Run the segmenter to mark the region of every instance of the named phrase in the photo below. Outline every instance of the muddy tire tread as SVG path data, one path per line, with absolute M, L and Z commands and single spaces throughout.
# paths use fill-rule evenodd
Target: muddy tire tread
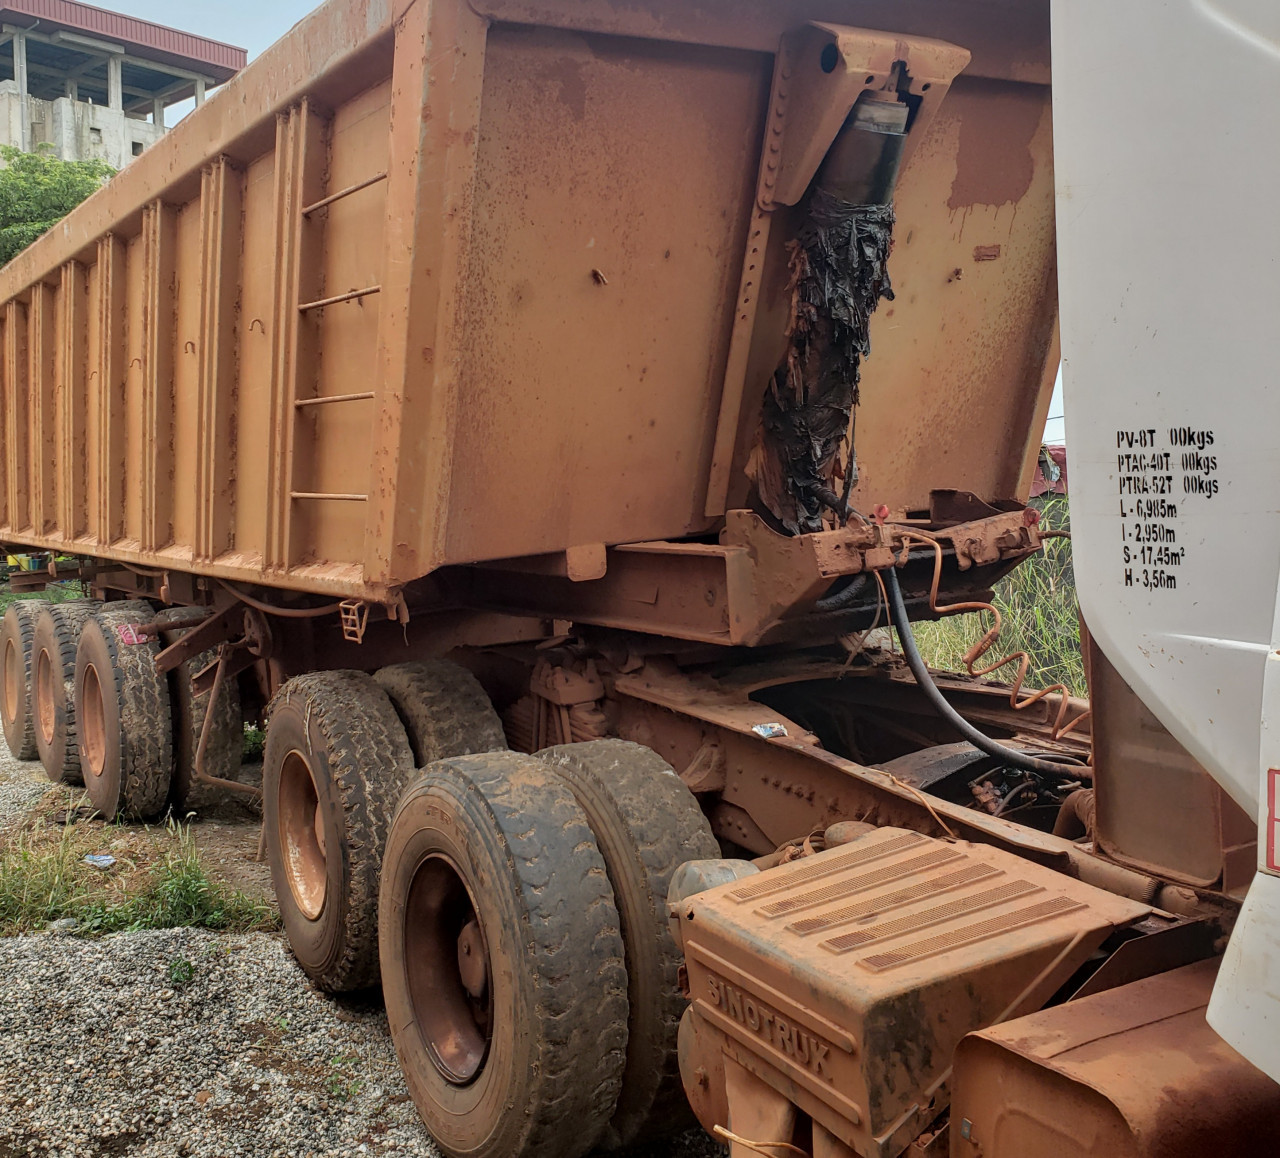
M 379 670 L 373 677 L 389 695 L 408 733 L 417 766 L 424 767 L 436 760 L 454 756 L 508 749 L 500 718 L 474 674 L 458 664 L 443 660 L 429 660 L 392 665 Z
M 63 689 L 74 686 L 77 646 L 81 629 L 104 605 L 98 600 L 85 599 L 49 604 L 47 612 L 52 623 L 53 637 L 57 650 L 56 659 Z M 39 752 L 50 780 L 70 785 L 83 785 L 83 776 L 79 756 L 78 736 L 73 695 L 66 696 L 63 753 L 59 767 L 51 768 L 44 752 Z
M 173 764 L 171 708 L 167 678 L 155 668 L 154 659 L 161 649 L 157 643 L 122 645 L 115 629 L 155 614 L 150 605 L 142 601 L 127 601 L 105 605 L 92 617 L 100 627 L 113 663 L 113 679 L 120 706 L 121 749 L 123 766 L 118 814 L 131 819 L 151 819 L 163 813 L 168 800 Z
M 507 751 L 441 761 L 472 784 L 489 810 L 505 852 L 511 879 L 519 885 L 527 919 L 524 931 L 535 990 L 532 1035 L 542 1053 L 535 1066 L 543 1085 L 528 1123 L 520 1158 L 571 1158 L 589 1151 L 612 1116 L 622 1082 L 627 1029 L 627 979 L 620 923 L 604 863 L 584 813 L 559 776 L 536 759 Z M 548 854 L 547 833 L 563 834 L 562 856 L 554 866 Z
M 603 739 L 545 749 L 536 755 L 565 778 L 590 820 L 605 859 L 622 920 L 631 990 L 628 1065 L 617 1109 L 600 1145 L 613 1150 L 664 1136 L 694 1124 L 683 1088 L 677 1054 L 678 1025 L 687 1005 L 677 977 L 684 958 L 669 929 L 666 908 L 667 889 L 674 871 L 686 861 L 720 857 L 719 846 L 693 794 L 665 760 L 645 746 L 618 739 Z
M 349 992 L 369 987 L 378 981 L 378 894 L 383 852 L 396 804 L 413 774 L 412 750 L 399 719 L 386 693 L 365 673 L 354 671 L 325 671 L 296 676 L 282 687 L 269 708 L 269 716 L 286 703 L 301 699 L 305 716 L 316 720 L 328 747 L 330 766 L 335 772 L 343 809 L 350 882 L 343 908 L 343 950 L 338 959 L 320 973 L 310 973 L 317 986 L 331 993 Z M 265 753 L 268 764 L 273 753 Z M 268 729 L 268 750 L 272 740 Z
M 31 760 L 37 755 L 32 662 L 32 647 L 36 622 L 39 612 L 52 605 L 50 601 L 38 599 L 17 599 L 10 604 L 5 614 L 12 612 L 17 623 L 17 630 L 24 657 L 25 679 L 25 689 L 23 715 L 21 722 L 21 734 L 15 738 L 16 748 L 10 743 L 11 754 L 18 760 Z

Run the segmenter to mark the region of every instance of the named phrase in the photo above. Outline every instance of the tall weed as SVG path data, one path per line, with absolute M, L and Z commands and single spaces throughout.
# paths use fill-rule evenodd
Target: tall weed
M 112 833 L 128 831 L 91 822 L 70 824 L 53 831 L 42 819 L 34 818 L 28 825 L 0 835 L 0 936 L 39 931 L 55 920 L 75 919 L 78 933 L 98 934 L 143 929 L 190 927 L 235 931 L 276 928 L 277 921 L 270 905 L 210 879 L 202 866 L 191 827 L 171 821 L 163 833 L 155 832 L 156 841 L 134 829 L 124 849 L 111 842 L 117 862 L 107 873 L 83 863 L 86 853 L 100 851 Z
M 1000 638 L 978 664 L 982 667 L 1012 652 L 1025 651 L 1031 659 L 1026 686 L 1037 689 L 1061 682 L 1077 695 L 1088 695 L 1081 652 L 1077 601 L 1070 539 L 1055 538 L 1045 541 L 1043 554 L 1027 560 L 996 586 L 994 602 L 1004 620 Z M 916 641 L 927 664 L 939 670 L 963 671 L 965 653 L 983 637 L 991 618 L 983 613 L 966 613 L 935 622 L 914 624 Z M 1059 530 L 1070 530 L 1069 509 L 1066 497 L 1054 496 L 1032 503 L 1041 510 L 1042 525 Z M 994 674 L 994 678 L 1011 678 L 1016 669 L 1011 665 Z

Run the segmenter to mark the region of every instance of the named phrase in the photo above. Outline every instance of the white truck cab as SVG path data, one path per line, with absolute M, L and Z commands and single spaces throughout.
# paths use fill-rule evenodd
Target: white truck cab
M 1272 1078 L 1280 1079 L 1280 546 L 1280 211 L 1280 6 L 1268 0 L 1057 0 L 1052 9 L 1054 133 L 1063 362 L 1075 562 L 1082 614 L 1101 650 L 1157 717 L 1242 808 L 1259 819 L 1258 866 L 1213 993 L 1208 1020 L 1232 1045 Z

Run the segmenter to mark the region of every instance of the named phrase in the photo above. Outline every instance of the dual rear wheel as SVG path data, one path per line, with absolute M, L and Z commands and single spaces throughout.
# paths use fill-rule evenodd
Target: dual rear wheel
M 170 807 L 180 815 L 216 802 L 222 795 L 194 779 L 196 747 L 208 713 L 213 712 L 204 765 L 215 777 L 236 779 L 244 740 L 239 697 L 234 680 L 225 682 L 215 706 L 208 692 L 197 695 L 191 681 L 214 656 L 207 652 L 168 674 L 157 671 L 154 661 L 163 647 L 179 639 L 179 631 L 164 631 L 162 640 L 139 640 L 135 627 L 157 620 L 190 618 L 190 609 L 157 613 L 148 601 L 103 602 L 80 600 L 57 603 L 34 599 L 17 601 L 8 608 L 0 629 L 0 716 L 11 751 L 20 758 L 39 757 L 51 781 L 84 786 L 94 808 L 105 818 L 154 819 Z
M 243 746 L 243 725 L 236 681 L 224 681 L 215 705 L 210 692 L 196 693 L 192 680 L 215 656 L 209 651 L 165 674 L 155 666 L 161 650 L 181 637 L 177 630 L 163 630 L 159 639 L 140 639 L 135 628 L 144 623 L 190 618 L 190 609 L 157 612 L 147 601 L 127 601 L 108 604 L 63 604 L 42 617 L 37 632 L 37 700 L 41 707 L 40 755 L 51 779 L 83 784 L 94 808 L 105 818 L 154 819 L 170 809 L 180 817 L 220 801 L 225 791 L 195 780 L 196 751 L 208 713 L 212 715 L 204 765 L 211 774 L 230 781 L 238 777 Z M 44 733 L 44 670 L 51 671 L 52 727 Z
M 161 647 L 158 642 L 134 642 L 136 625 L 153 620 L 155 611 L 145 602 L 122 602 L 101 608 L 81 626 L 76 656 L 74 704 L 80 769 L 88 796 L 95 809 L 108 821 L 120 817 L 148 819 L 161 815 L 169 802 L 174 754 L 170 695 L 167 677 L 154 666 Z
M 322 989 L 350 989 L 381 979 L 394 1040 L 414 1101 L 443 1151 L 472 1158 L 572 1158 L 596 1146 L 615 1148 L 677 1129 L 690 1121 L 678 1074 L 676 1038 L 683 1003 L 676 977 L 681 959 L 667 928 L 665 898 L 670 876 L 683 861 L 717 855 L 716 844 L 693 796 L 669 767 L 648 749 L 613 739 L 568 745 L 531 756 L 506 751 L 498 719 L 473 676 L 452 664 L 402 664 L 372 676 L 320 672 L 290 681 L 274 703 L 268 731 L 264 784 L 268 850 L 286 929 L 298 960 Z

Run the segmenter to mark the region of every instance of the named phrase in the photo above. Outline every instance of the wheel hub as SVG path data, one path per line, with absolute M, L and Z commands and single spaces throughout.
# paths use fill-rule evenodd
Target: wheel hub
M 7 639 L 5 645 L 3 668 L 3 709 L 5 720 L 11 723 L 17 718 L 23 679 L 21 658 L 13 640 Z
M 53 742 L 56 715 L 53 668 L 47 651 L 42 649 L 37 656 L 36 691 L 36 713 L 42 739 L 47 746 Z
M 90 663 L 85 669 L 81 687 L 79 719 L 85 768 L 92 776 L 100 777 L 105 769 L 106 759 L 106 725 L 102 686 L 94 666 Z
M 285 872 L 294 900 L 307 920 L 316 921 L 323 910 L 327 893 L 327 865 L 323 815 L 313 773 L 304 754 L 295 749 L 287 755 L 281 767 L 279 791 L 279 834 Z
M 493 1004 L 490 984 L 491 968 L 486 940 L 472 896 L 455 863 L 439 854 L 427 857 L 418 868 L 408 893 L 405 914 L 405 956 L 409 995 L 431 1059 L 442 1076 L 452 1084 L 462 1086 L 473 1082 L 483 1069 L 492 1036 Z
M 465 990 L 472 999 L 479 1000 L 484 996 L 488 982 L 488 969 L 487 952 L 478 922 L 473 919 L 464 926 L 458 938 L 458 966 L 460 979 Z

